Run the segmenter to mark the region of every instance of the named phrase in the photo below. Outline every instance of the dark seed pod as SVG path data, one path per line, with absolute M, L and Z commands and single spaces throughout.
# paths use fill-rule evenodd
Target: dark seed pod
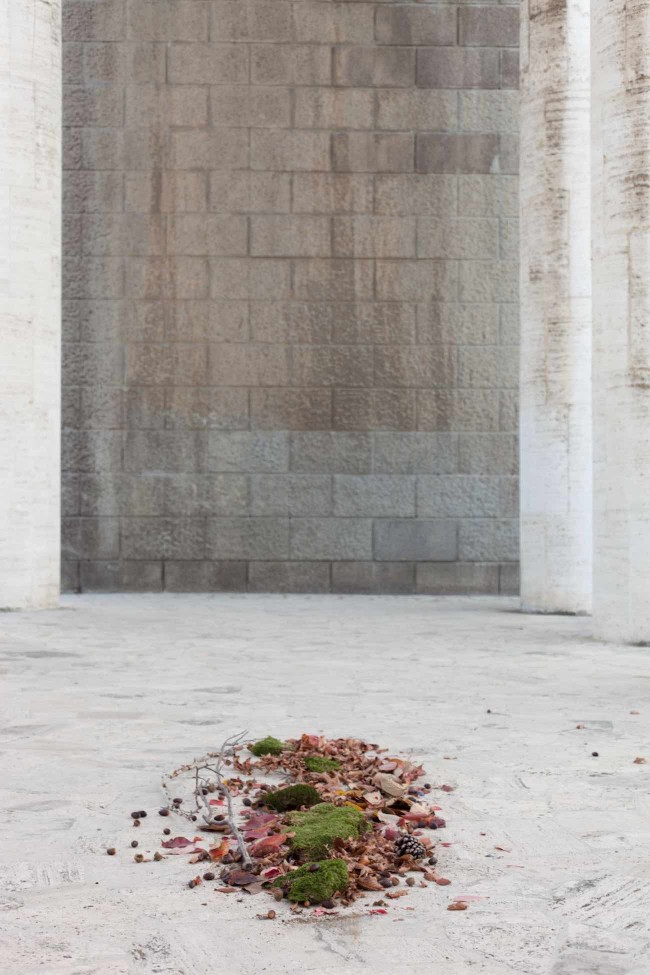
M 131 847 L 134 848 L 138 847 L 138 841 L 134 840 L 131 843 Z
M 106 851 L 108 856 L 114 856 L 116 853 L 116 849 L 112 847 L 106 849 Z
M 162 860 L 163 858 L 160 852 L 156 851 L 154 854 L 153 860 L 158 862 Z
M 169 828 L 165 828 L 163 831 L 164 836 L 165 835 L 169 835 L 171 834 L 171 830 Z
M 133 826 L 135 827 L 139 827 L 141 824 L 140 819 L 137 818 L 133 820 Z
M 169 809 L 166 807 L 159 809 L 159 815 L 165 817 L 169 815 Z
M 402 834 L 395 842 L 395 850 L 398 856 L 402 856 L 409 855 L 415 859 L 422 859 L 426 854 L 426 849 L 422 843 L 415 837 L 408 834 Z
M 135 811 L 130 814 L 132 819 L 136 819 L 140 818 L 141 813 L 139 811 Z
M 215 875 L 213 872 L 209 871 L 203 875 L 203 879 L 207 881 L 210 881 L 215 879 Z

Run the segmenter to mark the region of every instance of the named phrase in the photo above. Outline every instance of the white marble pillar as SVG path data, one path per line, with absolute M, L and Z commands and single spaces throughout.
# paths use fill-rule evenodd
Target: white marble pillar
M 43 607 L 56 605 L 59 591 L 60 538 L 60 379 L 61 69 L 61 0 L 0 0 L 0 261 L 0 607 Z
M 521 531 L 521 608 L 538 612 L 588 613 L 591 607 L 592 573 L 591 285 L 590 268 L 590 89 L 589 0 L 523 0 L 521 39 L 521 385 L 520 389 Z
M 594 347 L 593 370 L 594 399 L 594 623 L 596 635 L 612 641 L 650 642 L 650 3 L 646 0 L 594 0 L 592 16 L 593 200 Z

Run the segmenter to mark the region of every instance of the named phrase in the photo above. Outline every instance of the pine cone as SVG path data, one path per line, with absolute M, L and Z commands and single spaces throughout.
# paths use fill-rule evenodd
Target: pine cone
M 426 855 L 426 848 L 418 839 L 408 834 L 402 834 L 395 842 L 395 850 L 398 856 L 410 855 L 414 859 L 420 859 Z

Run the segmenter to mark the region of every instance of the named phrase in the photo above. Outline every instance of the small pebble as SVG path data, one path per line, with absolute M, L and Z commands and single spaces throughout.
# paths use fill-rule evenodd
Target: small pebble
M 171 834 L 171 830 L 169 828 L 165 828 L 163 831 L 164 836 L 165 835 L 169 835 Z
M 116 853 L 116 849 L 112 847 L 108 848 L 107 849 L 107 855 L 112 856 L 114 856 Z
M 146 818 L 147 814 L 147 812 L 143 810 L 141 810 L 139 814 L 139 818 Z
M 173 800 L 173 804 L 176 805 L 181 805 L 183 801 L 183 799 L 181 798 L 174 798 Z
M 414 886 L 416 881 L 413 877 L 407 877 L 406 882 L 407 886 L 412 887 Z
M 203 875 L 203 879 L 207 881 L 210 881 L 215 879 L 215 875 L 213 872 L 209 871 Z
M 140 819 L 137 818 L 133 820 L 133 826 L 135 827 L 139 827 L 141 824 Z
M 252 805 L 252 802 L 250 798 L 244 798 L 243 801 L 243 805 L 249 807 Z
M 329 909 L 333 909 L 335 906 L 335 901 L 329 898 L 321 902 L 321 906 L 324 908 Z
M 275 919 L 276 917 L 276 912 L 272 909 L 267 912 L 267 918 L 271 920 Z
M 592 757 L 599 757 L 599 753 L 596 751 L 595 751 L 591 753 L 592 755 Z
M 134 848 L 138 847 L 138 841 L 134 840 L 131 843 L 131 847 Z
M 273 892 L 273 896 L 276 901 L 280 901 L 282 900 L 284 896 L 283 892 L 279 889 L 275 889 Z
M 159 809 L 159 815 L 165 817 L 169 815 L 169 809 L 166 807 Z
M 435 866 L 437 863 L 437 858 L 433 856 L 432 856 L 427 861 L 429 865 Z
M 154 861 L 161 861 L 163 858 L 160 852 L 156 851 L 154 854 L 154 858 L 153 856 Z
M 130 814 L 131 816 L 131 818 L 136 819 L 140 818 L 140 813 L 139 811 L 135 811 Z
M 388 888 L 392 887 L 392 882 L 390 879 L 386 878 L 381 878 L 380 877 L 379 882 L 383 888 Z

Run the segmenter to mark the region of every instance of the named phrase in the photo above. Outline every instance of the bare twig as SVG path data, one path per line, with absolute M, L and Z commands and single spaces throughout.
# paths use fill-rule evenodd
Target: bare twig
M 225 799 L 227 810 L 226 820 L 241 855 L 242 862 L 246 867 L 252 864 L 243 836 L 236 823 L 231 793 L 223 778 L 223 771 L 227 759 L 233 756 L 244 740 L 247 732 L 246 731 L 226 739 L 218 752 L 211 752 L 200 758 L 181 766 L 162 777 L 162 786 L 171 808 L 191 821 L 200 813 L 207 827 L 213 824 L 215 814 L 206 794 L 217 792 Z M 194 812 L 189 812 L 181 809 L 174 803 L 170 788 L 172 781 L 182 775 L 194 771 Z

